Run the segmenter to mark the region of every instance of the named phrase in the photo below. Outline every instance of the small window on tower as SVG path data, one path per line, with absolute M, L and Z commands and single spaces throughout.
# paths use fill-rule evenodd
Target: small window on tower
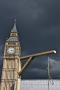
M 11 36 L 17 36 L 17 33 L 11 33 Z
M 15 36 L 15 33 L 12 33 L 12 36 Z
M 19 50 L 19 47 L 16 47 L 17 50 Z

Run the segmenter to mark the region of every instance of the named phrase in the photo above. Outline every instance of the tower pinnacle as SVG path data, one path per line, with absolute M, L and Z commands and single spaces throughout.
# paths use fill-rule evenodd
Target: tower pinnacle
M 14 22 L 16 25 L 16 19 L 15 17 Z
M 8 40 L 6 41 L 18 41 L 18 34 L 16 26 L 16 20 L 15 18 L 13 28 L 11 30 L 10 36 Z
M 12 30 L 11 28 L 11 32 L 17 32 L 16 23 L 16 19 L 14 19 L 14 24 Z

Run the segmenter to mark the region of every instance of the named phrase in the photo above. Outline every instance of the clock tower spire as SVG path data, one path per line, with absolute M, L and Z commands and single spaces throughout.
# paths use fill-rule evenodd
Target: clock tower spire
M 6 41 L 18 41 L 18 34 L 16 24 L 16 20 L 14 20 L 14 24 L 11 30 L 10 36 L 8 40 Z
M 13 27 L 11 31 L 12 32 L 16 32 L 17 33 L 16 23 L 16 19 L 15 18 Z

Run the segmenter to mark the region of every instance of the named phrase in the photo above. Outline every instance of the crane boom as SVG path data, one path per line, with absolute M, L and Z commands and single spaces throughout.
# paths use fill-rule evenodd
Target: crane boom
M 55 54 L 57 52 L 55 50 L 51 50 L 49 51 L 48 51 L 40 53 L 30 55 L 22 57 L 21 58 L 21 59 L 25 59 L 28 58 L 28 62 L 27 60 L 26 62 L 22 68 L 20 72 L 18 72 L 19 78 L 25 69 L 30 63 L 33 59 L 33 57 L 35 57 L 45 55 L 51 54 Z
M 47 51 L 43 52 L 30 55 L 24 56 L 21 57 L 21 60 L 24 59 L 31 57 L 35 57 L 45 55 L 51 54 L 55 54 L 57 52 L 54 50 L 49 50 L 51 51 Z

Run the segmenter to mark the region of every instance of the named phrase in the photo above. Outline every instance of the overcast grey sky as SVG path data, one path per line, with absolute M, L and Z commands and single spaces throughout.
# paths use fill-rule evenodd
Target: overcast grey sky
M 14 18 L 16 18 L 17 22 L 17 29 L 19 33 L 19 38 L 21 43 L 22 51 L 22 55 L 25 55 L 39 52 L 44 51 L 51 49 L 56 49 L 59 54 L 55 56 L 53 56 L 55 60 L 59 60 L 60 58 L 59 53 L 60 55 L 60 1 L 58 0 L 0 0 L 0 57 L 2 54 L 1 50 L 2 51 L 3 51 L 2 49 L 4 46 L 4 44 L 6 40 L 9 36 L 12 26 L 13 26 Z M 23 76 L 23 79 L 29 78 L 27 79 L 33 79 L 37 78 L 35 79 L 47 78 L 47 57 L 43 57 L 41 58 L 35 59 L 30 65 L 29 67 L 25 72 Z M 60 77 L 60 71 L 57 72 L 57 77 L 55 76 L 55 78 L 59 78 L 60 78 L 59 75 Z M 55 70 L 55 75 L 56 75 L 56 71 Z M 0 64 L 1 66 L 1 62 Z

